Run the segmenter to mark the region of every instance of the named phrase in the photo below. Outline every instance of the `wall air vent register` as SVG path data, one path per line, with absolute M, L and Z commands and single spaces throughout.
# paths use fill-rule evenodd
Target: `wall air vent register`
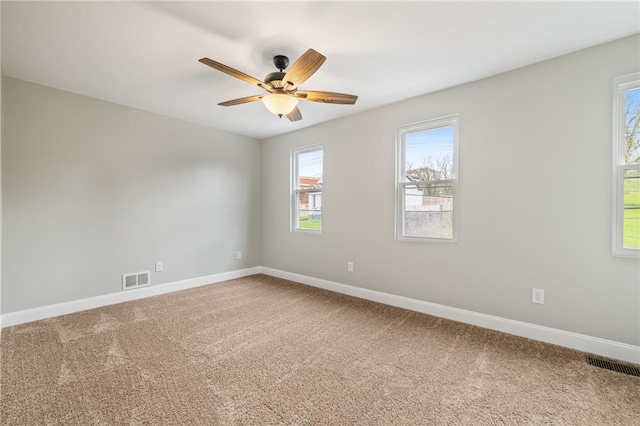
M 131 273 L 122 275 L 122 290 L 129 290 L 135 288 L 146 286 L 150 285 L 150 271 L 141 271 L 143 272 Z

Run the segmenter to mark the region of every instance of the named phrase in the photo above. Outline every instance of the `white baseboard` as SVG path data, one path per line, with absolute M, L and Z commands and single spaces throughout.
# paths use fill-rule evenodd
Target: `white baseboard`
M 245 269 L 161 284 L 115 293 L 25 310 L 0 315 L 0 327 L 6 327 L 109 305 L 211 284 L 260 273 L 364 299 L 482 327 L 606 357 L 640 364 L 640 346 L 636 346 L 538 325 L 446 306 L 372 290 L 265 267 L 255 267 Z
M 436 316 L 514 335 L 548 343 L 614 359 L 640 364 L 640 346 L 637 346 L 538 325 L 475 312 L 432 303 L 358 287 L 351 286 L 339 283 L 265 267 L 260 267 L 261 273 L 360 298 Z
M 187 289 L 243 277 L 260 273 L 260 266 L 246 269 L 199 277 L 168 283 L 155 285 L 114 293 L 62 303 L 8 313 L 0 316 L 0 327 L 7 327 L 43 319 L 77 312 L 104 306 Z

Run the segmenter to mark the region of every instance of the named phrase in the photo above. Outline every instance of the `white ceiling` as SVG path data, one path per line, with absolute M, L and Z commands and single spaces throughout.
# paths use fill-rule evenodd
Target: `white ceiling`
M 374 1 L 334 2 L 325 1 L 193 2 L 184 1 L 138 2 L 115 1 L 29 2 L 2 2 L 2 71 L 5 75 L 258 138 L 269 137 L 485 77 L 640 32 L 640 2 L 540 1 L 529 2 L 511 1 L 492 2 Z M 302 101 L 299 106 L 304 120 L 294 123 L 270 114 L 260 102 L 223 108 L 217 102 L 262 93 L 260 89 L 201 64 L 197 60 L 206 56 L 262 80 L 266 74 L 275 71 L 271 57 L 276 54 L 289 55 L 291 63 L 310 47 L 327 56 L 326 62 L 311 78 L 301 85 L 301 89 L 341 92 L 360 96 L 355 105 L 332 105 Z

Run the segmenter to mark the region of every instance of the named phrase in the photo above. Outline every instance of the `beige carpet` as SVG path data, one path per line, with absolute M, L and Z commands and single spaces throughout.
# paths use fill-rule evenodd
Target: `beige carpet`
M 640 425 L 640 378 L 590 366 L 579 352 L 337 294 L 262 275 L 250 277 L 3 329 L 0 425 L 348 425 L 541 425 Z

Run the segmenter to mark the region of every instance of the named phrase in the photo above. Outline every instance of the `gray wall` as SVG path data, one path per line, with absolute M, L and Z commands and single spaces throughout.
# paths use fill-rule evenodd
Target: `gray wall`
M 3 193 L 2 314 L 20 310 L 121 291 L 121 274 L 153 269 L 155 261 L 164 261 L 164 272 L 151 274 L 152 284 L 158 284 L 261 265 L 260 180 L 261 145 L 257 140 L 5 77 L 3 81 L 3 124 L 2 187 Z M 236 250 L 242 250 L 244 259 L 236 260 Z
M 612 106 L 614 77 L 639 71 L 640 37 L 634 36 L 489 78 L 263 141 L 263 178 L 263 266 L 278 269 L 459 308 L 631 344 L 640 345 L 640 260 L 612 256 Z M 460 113 L 459 190 L 459 242 L 455 244 L 428 244 L 394 241 L 394 201 L 395 131 L 398 126 L 455 113 Z M 314 235 L 289 232 L 290 149 L 311 144 L 324 144 L 323 233 Z M 531 304 L 531 288 L 545 289 L 545 305 Z M 347 260 L 355 262 L 355 273 L 346 272 Z

